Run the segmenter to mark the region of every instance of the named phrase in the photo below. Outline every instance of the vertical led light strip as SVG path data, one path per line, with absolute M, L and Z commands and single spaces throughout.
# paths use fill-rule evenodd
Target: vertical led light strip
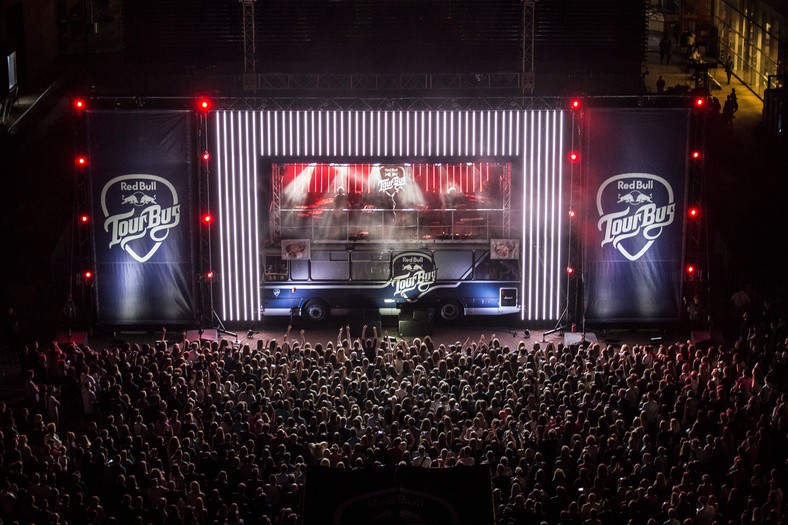
M 397 148 L 395 152 L 396 156 L 402 156 L 404 148 L 403 139 L 403 112 L 399 111 L 398 114 L 398 133 Z
M 416 144 L 417 150 L 417 155 L 424 156 L 426 148 L 425 141 L 425 112 L 417 112 L 416 115 L 420 121 L 420 132 L 417 137 Z
M 246 167 L 248 156 L 245 151 L 248 147 L 248 133 L 244 126 L 244 118 L 248 112 L 234 114 L 235 131 L 234 135 L 236 142 L 233 151 L 236 160 L 235 173 L 236 184 L 234 194 L 234 217 L 235 225 L 233 242 L 237 248 L 236 255 L 239 261 L 239 268 L 237 272 L 237 278 L 238 319 L 247 321 L 247 306 L 249 302 L 248 290 L 245 284 L 248 269 L 245 254 L 247 250 L 246 241 L 246 228 L 245 219 L 248 213 L 244 196 L 247 192 Z
M 366 156 L 366 146 L 367 142 L 366 129 L 366 124 L 369 113 L 367 112 L 361 112 L 361 139 L 360 143 L 361 151 L 361 156 Z
M 389 112 L 384 110 L 383 115 L 383 145 L 382 156 L 388 156 L 389 132 L 388 134 L 389 128 L 389 122 L 388 120 Z
M 476 112 L 472 110 L 471 115 L 471 127 L 470 125 L 471 133 L 471 149 L 470 153 L 472 157 L 476 155 Z
M 337 155 L 337 145 L 338 141 L 337 134 L 337 111 L 331 111 L 331 127 L 329 131 L 329 135 L 331 136 L 331 145 L 332 145 L 330 153 L 333 157 Z
M 451 111 L 449 115 L 450 116 L 449 127 L 449 152 L 448 152 L 450 156 L 454 156 L 454 152 L 455 122 L 454 118 L 455 112 Z
M 259 188 L 258 183 L 260 176 L 258 170 L 260 155 L 256 147 L 252 151 L 250 156 L 251 168 L 251 190 L 252 198 L 251 202 L 252 220 L 252 242 L 250 247 L 250 251 L 253 255 L 254 268 L 251 283 L 254 300 L 253 305 L 253 319 L 259 321 L 262 317 L 261 308 L 262 310 L 261 289 L 262 285 L 260 267 L 261 260 L 260 245 L 260 221 L 262 218 L 259 212 Z M 259 135 L 259 128 L 255 125 L 252 130 L 254 136 Z M 252 144 L 258 144 L 258 140 L 252 140 Z
M 376 141 L 373 143 L 377 146 L 370 152 L 374 156 L 379 156 L 381 149 L 381 137 L 382 139 L 381 127 L 382 119 L 380 111 L 375 111 L 375 135 Z
M 535 119 L 533 113 L 527 113 L 530 130 L 526 142 L 527 146 L 526 153 L 528 157 L 528 169 L 526 173 L 527 181 L 528 194 L 528 213 L 529 217 L 528 224 L 528 245 L 529 249 L 528 266 L 529 283 L 528 298 L 528 312 L 529 320 L 535 319 L 534 297 L 536 292 L 535 281 L 535 270 L 534 259 L 535 255 L 534 244 L 534 230 L 535 202 L 534 181 L 537 176 L 536 167 L 534 164 L 535 156 L 534 146 L 535 142 L 535 134 L 536 130 L 534 125 Z
M 345 141 L 345 132 L 346 130 L 344 117 L 346 112 L 342 111 L 339 114 L 339 136 L 340 140 L 339 147 L 339 155 L 344 157 L 345 153 L 345 147 L 344 149 Z
M 407 111 L 409 112 L 405 112 L 405 126 L 406 130 L 405 133 L 405 157 L 410 156 L 410 147 L 411 131 L 410 118 L 411 112 Z
M 316 155 L 316 139 L 315 118 L 316 112 L 312 111 L 310 114 L 310 142 L 309 155 L 313 156 Z
M 442 118 L 440 122 L 436 122 L 436 126 L 442 127 L 441 133 L 442 139 L 442 147 L 440 153 L 443 156 L 447 155 L 448 146 L 447 142 L 448 138 L 447 127 L 447 111 L 442 111 Z
M 552 111 L 547 114 L 547 121 L 548 125 L 546 135 L 546 145 L 549 145 L 549 157 L 546 163 L 546 167 L 549 177 L 549 191 L 546 187 L 546 192 L 550 199 L 549 206 L 546 205 L 546 215 L 549 221 L 549 230 L 546 223 L 545 231 L 546 245 L 549 246 L 549 252 L 545 256 L 547 263 L 548 272 L 546 283 L 549 283 L 547 296 L 548 300 L 545 312 L 546 318 L 551 317 L 554 307 L 554 297 L 552 292 L 555 281 L 555 249 L 556 245 L 554 237 L 555 231 L 555 217 L 556 207 L 555 190 L 556 182 L 555 178 L 556 166 L 556 112 Z
M 491 155 L 492 149 L 491 144 L 492 136 L 492 113 L 489 109 L 486 113 L 486 123 L 485 127 L 486 145 L 483 154 L 487 155 Z
M 493 146 L 492 151 L 494 156 L 498 155 L 498 112 L 496 111 L 493 116 L 494 118 L 494 125 L 492 126 L 493 138 Z
M 226 255 L 225 250 L 226 246 L 225 223 L 225 210 L 229 207 L 226 189 L 226 180 L 228 156 L 225 149 L 227 129 L 225 112 L 215 112 L 216 124 L 216 144 L 215 148 L 217 157 L 216 166 L 218 206 L 217 210 L 219 235 L 219 245 L 220 259 L 219 278 L 222 314 L 226 316 L 228 307 L 227 298 Z
M 353 128 L 353 145 L 352 156 L 358 156 L 360 151 L 359 146 L 359 111 L 352 111 L 354 121 Z
M 556 300 L 556 307 L 554 311 L 554 315 L 556 319 L 560 318 L 562 308 L 561 299 L 563 296 L 561 285 L 564 273 L 561 248 L 562 242 L 563 225 L 565 217 L 563 202 L 563 171 L 565 155 L 564 154 L 564 111 L 557 111 L 559 122 L 557 135 L 558 139 L 557 156 L 557 187 L 554 193 L 558 199 L 556 210 L 556 230 L 554 236 L 556 244 L 556 259 L 557 263 L 556 274 L 556 279 L 553 293 Z
M 424 139 L 427 144 L 427 156 L 432 156 L 432 112 L 428 110 L 427 115 L 427 135 Z
M 255 276 L 255 246 L 256 236 L 254 236 L 254 225 L 259 220 L 254 214 L 252 203 L 252 195 L 254 191 L 256 171 L 254 167 L 256 163 L 256 157 L 253 152 L 255 143 L 254 120 L 249 118 L 249 112 L 245 112 L 245 134 L 247 138 L 245 143 L 246 149 L 246 204 L 247 216 L 250 220 L 243 225 L 246 231 L 246 254 L 248 261 L 245 287 L 246 285 L 249 295 L 247 306 L 248 316 L 249 320 L 255 320 L 255 312 L 254 305 L 256 301 L 256 293 L 252 282 L 256 281 Z
M 462 155 L 469 155 L 470 150 L 470 146 L 469 142 L 470 140 L 469 117 L 469 112 L 466 110 L 464 113 L 464 128 L 463 126 L 464 134 L 464 149 L 459 153 Z
M 526 224 L 526 215 L 527 181 L 529 176 L 527 169 L 527 149 L 524 142 L 521 149 L 522 153 L 520 160 L 521 175 L 520 180 L 522 188 L 521 200 L 519 207 L 521 214 L 521 222 L 520 226 L 521 244 L 520 262 L 521 266 L 520 277 L 521 281 L 520 300 L 520 316 L 521 320 L 530 319 L 530 310 L 528 309 L 526 283 L 529 282 L 527 269 L 526 246 L 528 246 Z M 515 115 L 517 123 L 516 126 L 516 142 L 519 147 L 521 122 L 524 130 L 526 126 L 526 120 L 528 113 L 524 111 L 516 111 Z

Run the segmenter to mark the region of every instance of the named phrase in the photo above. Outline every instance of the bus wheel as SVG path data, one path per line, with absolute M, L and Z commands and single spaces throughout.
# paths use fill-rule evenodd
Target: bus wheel
M 463 311 L 461 306 L 459 303 L 452 301 L 441 303 L 437 311 L 439 319 L 445 322 L 455 322 L 461 319 L 463 315 Z
M 329 315 L 329 308 L 325 303 L 319 300 L 309 300 L 303 308 L 303 314 L 309 322 L 321 322 L 327 319 Z

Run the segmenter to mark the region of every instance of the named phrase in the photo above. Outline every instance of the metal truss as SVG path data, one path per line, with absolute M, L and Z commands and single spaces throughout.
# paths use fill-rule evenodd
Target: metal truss
M 534 70 L 535 32 L 535 0 L 523 0 L 523 14 L 522 55 L 522 74 L 520 86 L 523 93 L 533 93 L 535 86 Z
M 566 295 L 564 308 L 567 314 L 567 322 L 573 324 L 579 323 L 585 332 L 584 323 L 585 318 L 583 300 L 584 259 L 581 224 L 584 216 L 592 211 L 584 208 L 584 174 L 582 170 L 582 163 L 569 163 L 569 188 L 567 194 L 569 198 L 566 209 L 561 211 L 567 218 L 567 245 Z M 583 111 L 572 111 L 570 126 L 571 133 L 570 144 L 570 151 L 583 150 Z
M 194 157 L 201 159 L 198 171 L 198 202 L 200 225 L 198 232 L 199 252 L 199 261 L 198 274 L 196 278 L 199 296 L 197 318 L 200 330 L 210 325 L 212 321 L 213 303 L 213 278 L 208 274 L 213 271 L 212 261 L 211 224 L 205 224 L 203 218 L 206 213 L 211 213 L 211 203 L 210 186 L 211 182 L 210 163 L 201 157 L 204 152 L 208 152 L 207 121 L 207 114 L 197 111 L 197 150 Z
M 438 73 L 388 74 L 288 74 L 266 73 L 256 75 L 256 89 L 260 91 L 286 90 L 363 91 L 410 91 L 461 90 L 470 91 L 474 90 L 497 91 L 505 90 L 514 91 L 518 90 L 522 83 L 521 74 L 514 72 L 495 72 L 493 73 Z
M 75 162 L 75 170 L 73 197 L 72 237 L 70 250 L 69 275 L 68 293 L 72 295 L 73 300 L 80 304 L 82 312 L 87 312 L 86 316 L 80 316 L 82 322 L 92 326 L 95 312 L 94 305 L 94 288 L 95 278 L 89 278 L 83 273 L 88 270 L 95 271 L 91 239 L 92 221 L 99 218 L 87 215 L 89 208 L 89 191 L 88 184 L 89 178 L 85 172 L 85 167 Z M 73 117 L 74 157 L 87 150 L 86 144 L 85 115 L 78 111 Z M 84 213 L 87 221 L 81 220 Z M 69 326 L 69 331 L 78 327 Z
M 695 217 L 687 216 L 686 241 L 686 263 L 695 267 L 695 272 L 685 272 L 685 294 L 689 300 L 697 293 L 702 293 L 703 282 L 708 284 L 709 278 L 710 262 L 708 253 L 709 247 L 705 181 L 705 138 L 706 112 L 702 110 L 694 110 L 690 119 L 690 145 L 693 151 L 701 152 L 698 158 L 691 156 L 689 161 L 688 178 L 688 206 L 697 207 L 700 213 Z
M 254 9 L 255 0 L 239 0 L 242 5 L 243 50 L 244 72 L 243 88 L 245 92 L 256 91 L 256 84 L 255 80 L 256 66 L 255 32 Z
M 272 245 L 278 245 L 281 237 L 281 210 L 282 172 L 282 168 L 279 164 L 272 165 L 272 201 L 269 213 L 269 243 Z
M 215 108 L 227 110 L 272 110 L 281 111 L 294 110 L 305 111 L 330 110 L 359 111 L 373 110 L 390 111 L 427 110 L 520 110 L 543 109 L 566 109 L 567 99 L 563 97 L 524 97 L 520 96 L 498 97 L 364 97 L 327 96 L 326 97 L 229 97 L 214 99 Z
M 501 182 L 502 206 L 502 226 L 504 234 L 506 237 L 510 236 L 511 228 L 511 164 L 507 164 L 507 175 Z

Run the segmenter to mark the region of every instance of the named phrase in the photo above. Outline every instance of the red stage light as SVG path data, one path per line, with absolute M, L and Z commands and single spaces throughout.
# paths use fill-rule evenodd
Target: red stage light
M 80 222 L 84 224 L 88 223 L 89 222 L 89 218 L 88 215 L 84 214 L 80 216 Z
M 578 153 L 573 151 L 569 153 L 569 159 L 571 162 L 575 162 L 579 160 L 579 155 Z
M 81 155 L 76 157 L 75 162 L 77 166 L 83 167 L 87 165 L 87 157 Z
M 700 214 L 700 209 L 696 207 L 690 207 L 688 211 L 688 216 L 693 219 L 695 219 L 699 218 Z
M 691 157 L 696 160 L 698 160 L 702 157 L 702 153 L 700 151 L 696 150 L 695 150 L 691 152 Z
M 86 102 L 84 99 L 80 98 L 75 98 L 77 99 L 74 99 L 72 104 L 74 109 L 79 112 L 85 110 L 87 106 Z
M 574 269 L 573 267 L 569 266 L 566 269 L 567 274 L 569 275 L 573 275 L 575 270 Z
M 209 152 L 205 151 L 202 155 L 202 160 L 206 162 L 210 160 L 210 156 Z
M 213 280 L 214 276 L 214 272 L 212 271 L 208 271 L 205 275 L 206 280 Z
M 568 213 L 570 219 L 571 219 L 575 218 L 576 214 L 576 212 L 572 209 L 570 209 Z
M 93 277 L 93 273 L 89 270 L 87 270 L 83 272 L 83 276 L 85 280 L 89 280 Z
M 209 225 L 213 222 L 213 217 L 211 213 L 204 213 L 202 217 L 202 220 L 203 224 Z
M 705 107 L 706 103 L 706 99 L 703 97 L 699 97 L 695 99 L 694 103 L 694 107 L 697 109 L 701 109 Z
M 694 275 L 696 268 L 694 265 L 690 264 L 689 263 L 686 267 L 686 273 L 689 275 Z
M 197 102 L 197 106 L 198 110 L 205 112 L 209 111 L 211 108 L 211 102 L 209 99 L 202 97 L 204 98 L 199 98 Z
M 570 103 L 570 107 L 575 110 L 580 109 L 580 108 L 582 105 L 581 101 L 578 99 L 572 99 Z

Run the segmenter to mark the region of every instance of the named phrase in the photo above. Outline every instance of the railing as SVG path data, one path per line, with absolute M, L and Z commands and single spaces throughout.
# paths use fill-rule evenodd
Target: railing
M 435 209 L 407 208 L 397 209 L 366 207 L 361 209 L 351 208 L 297 208 L 281 209 L 281 239 L 309 239 L 313 242 L 379 242 L 416 240 L 424 242 L 450 241 L 455 242 L 472 242 L 504 236 L 503 208 L 485 209 Z

